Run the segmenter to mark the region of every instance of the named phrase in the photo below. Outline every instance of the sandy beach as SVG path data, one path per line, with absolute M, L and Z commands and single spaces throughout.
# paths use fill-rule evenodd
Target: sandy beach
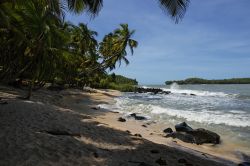
M 31 100 L 22 100 L 17 97 L 22 96 L 27 92 L 9 87 L 0 86 L 0 91 L 0 147 L 2 151 L 0 154 L 0 166 L 24 166 L 33 165 L 42 166 L 46 165 L 51 166 L 73 165 L 90 166 L 154 166 L 165 165 L 208 166 L 237 165 L 241 162 L 240 158 L 235 155 L 227 153 L 223 154 L 218 149 L 214 150 L 212 146 L 201 146 L 183 143 L 180 141 L 164 137 L 162 130 L 164 126 L 158 126 L 152 122 L 147 122 L 132 120 L 128 120 L 124 122 L 117 121 L 121 114 L 108 110 L 100 109 L 97 105 L 114 102 L 113 98 L 120 95 L 120 92 L 111 90 L 96 90 L 86 91 L 71 89 L 60 91 L 50 91 L 43 89 L 34 92 Z

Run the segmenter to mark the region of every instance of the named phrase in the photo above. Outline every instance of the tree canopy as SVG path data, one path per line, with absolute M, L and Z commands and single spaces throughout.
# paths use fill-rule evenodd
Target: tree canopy
M 0 76 L 1 82 L 12 83 L 17 81 L 29 85 L 29 93 L 27 98 L 31 97 L 32 88 L 42 86 L 47 82 L 80 87 L 87 86 L 100 86 L 102 78 L 110 78 L 107 74 L 107 70 L 112 70 L 122 63 L 129 64 L 127 57 L 128 53 L 126 49 L 130 49 L 132 56 L 139 43 L 133 37 L 135 30 L 131 30 L 127 24 L 121 24 L 118 28 L 106 35 L 100 43 L 95 37 L 99 34 L 93 30 L 89 29 L 87 25 L 83 23 L 79 23 L 79 25 L 74 25 L 69 22 L 65 22 L 64 18 L 65 12 L 72 12 L 78 14 L 86 12 L 93 16 L 97 16 L 103 5 L 103 0 L 29 0 L 25 1 L 21 0 L 1 0 L 0 3 L 0 53 Z M 190 0 L 158 0 L 160 5 L 175 21 L 179 21 L 183 17 Z

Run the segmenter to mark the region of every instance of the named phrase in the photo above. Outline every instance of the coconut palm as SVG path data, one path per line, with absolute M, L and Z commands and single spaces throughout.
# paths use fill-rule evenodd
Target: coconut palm
M 105 67 L 109 68 L 111 70 L 115 68 L 117 62 L 118 62 L 120 66 L 122 61 L 124 61 L 128 66 L 129 62 L 127 58 L 126 59 L 127 53 L 127 48 L 128 46 L 131 51 L 132 56 L 134 52 L 133 49 L 137 47 L 139 43 L 131 38 L 135 32 L 135 30 L 130 30 L 128 26 L 128 24 L 120 24 L 120 28 L 115 30 L 114 32 L 109 34 L 104 37 L 103 42 L 100 43 L 100 47 L 99 51 L 102 55 L 104 60 L 102 63 L 103 63 Z

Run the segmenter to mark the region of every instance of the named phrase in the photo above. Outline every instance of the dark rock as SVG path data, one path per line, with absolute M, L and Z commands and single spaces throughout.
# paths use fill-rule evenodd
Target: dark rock
M 184 122 L 181 123 L 176 125 L 175 126 L 176 131 L 180 132 L 184 132 L 191 131 L 194 130 Z
M 186 159 L 180 159 L 179 158 L 178 163 L 182 163 L 183 164 L 187 163 Z
M 169 134 L 168 134 L 164 137 L 170 138 L 168 137 L 176 138 L 184 142 L 191 143 L 195 143 L 195 140 L 193 136 L 189 134 L 181 132 L 174 132 Z
M 142 137 L 141 134 L 136 133 L 134 136 L 141 137 Z
M 165 91 L 159 88 L 144 88 L 140 87 L 136 89 L 138 90 L 135 92 L 142 93 L 146 93 L 159 94 L 157 93 L 162 94 L 167 94 L 165 95 L 172 93 L 169 91 Z
M 156 154 L 160 153 L 159 150 L 155 149 L 154 149 L 150 151 L 151 153 Z
M 147 128 L 147 126 L 145 125 L 143 125 L 141 126 Z
M 174 132 L 167 135 L 165 136 L 168 137 L 176 138 L 183 141 L 184 142 L 190 143 L 194 143 L 198 145 L 205 143 L 209 143 L 218 144 L 220 143 L 220 136 L 217 134 L 211 131 L 204 129 L 201 128 L 197 129 L 184 132 Z
M 165 133 L 172 133 L 174 131 L 170 128 L 168 128 L 162 131 Z
M 118 121 L 122 122 L 126 122 L 126 119 L 125 119 L 121 117 L 120 118 L 119 116 Z
M 167 165 L 167 164 L 166 160 L 165 160 L 161 158 L 160 158 L 155 161 L 155 162 L 160 165 Z
M 191 131 L 188 131 L 187 133 L 193 136 L 195 140 L 195 143 L 199 145 L 199 144 L 208 143 L 219 144 L 220 142 L 220 137 L 217 133 L 201 128 L 197 129 Z
M 142 116 L 137 116 L 136 113 L 132 113 L 131 115 L 130 113 L 130 116 L 135 118 L 135 120 L 147 120 L 147 118 Z
M 196 95 L 191 93 L 190 95 L 192 96 L 196 96 Z
M 125 131 L 129 134 L 132 133 L 128 130 Z
M 91 107 L 91 109 L 95 110 L 99 110 L 101 108 L 99 107 Z

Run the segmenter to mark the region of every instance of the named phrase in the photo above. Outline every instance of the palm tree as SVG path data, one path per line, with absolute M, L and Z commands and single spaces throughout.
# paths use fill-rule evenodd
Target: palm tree
M 17 43 L 18 41 L 22 47 L 17 44 L 13 45 L 19 47 L 20 52 L 18 54 L 14 55 L 22 59 L 18 59 L 18 63 L 21 64 L 19 72 L 15 72 L 14 78 L 18 78 L 20 75 L 27 74 L 31 77 L 29 92 L 27 96 L 29 100 L 35 81 L 41 80 L 45 76 L 49 74 L 48 71 L 49 66 L 51 66 L 55 60 L 59 60 L 55 57 L 59 55 L 60 56 L 64 41 L 61 27 L 62 23 L 59 17 L 53 12 L 49 9 L 40 4 L 35 0 L 31 0 L 22 5 L 16 6 L 12 16 L 10 16 L 10 20 L 14 26 L 10 30 L 16 35 L 10 40 L 17 39 Z
M 134 52 L 133 49 L 137 47 L 139 43 L 131 38 L 135 32 L 135 30 L 131 30 L 128 28 L 128 24 L 120 24 L 120 28 L 115 30 L 114 32 L 109 34 L 104 37 L 103 42 L 100 43 L 100 47 L 99 51 L 102 55 L 104 60 L 103 59 L 102 65 L 103 63 L 105 67 L 110 69 L 110 70 L 114 69 L 117 62 L 118 62 L 120 66 L 122 61 L 124 61 L 128 66 L 129 62 L 127 58 L 126 59 L 127 54 L 127 50 L 126 52 L 127 46 L 128 46 L 131 51 L 132 56 Z
M 102 7 L 103 5 L 103 0 L 37 0 L 44 3 L 48 5 L 50 9 L 57 13 L 59 15 L 63 16 L 65 10 L 68 10 L 75 13 L 80 13 L 84 11 L 85 11 L 93 15 L 97 15 Z M 157 0 L 160 6 L 163 10 L 165 12 L 177 23 L 182 19 L 190 2 L 190 0 Z M 21 0 L 0 0 L 0 5 L 9 2 L 20 4 L 24 4 L 28 2 L 27 1 Z

